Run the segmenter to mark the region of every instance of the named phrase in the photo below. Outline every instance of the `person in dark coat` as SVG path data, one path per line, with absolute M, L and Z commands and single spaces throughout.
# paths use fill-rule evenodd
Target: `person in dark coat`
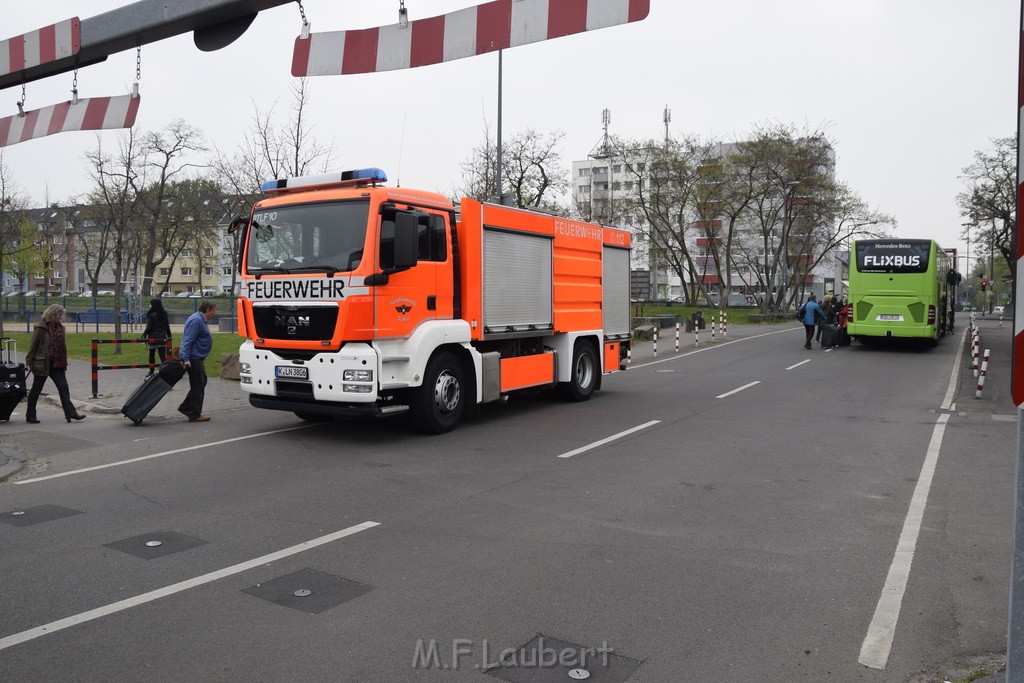
M 67 422 L 83 420 L 86 415 L 79 414 L 71 399 L 66 375 L 68 360 L 63 321 L 65 309 L 58 304 L 52 304 L 44 311 L 39 322 L 35 326 L 26 355 L 25 365 L 32 372 L 33 382 L 28 397 L 26 419 L 28 423 L 37 424 L 37 402 L 48 377 L 52 379 L 57 389 Z
M 166 359 L 167 344 L 171 337 L 171 333 L 168 316 L 160 299 L 153 299 L 146 315 L 146 327 L 142 337 L 148 340 L 149 354 L 149 363 L 152 367 L 155 363 L 155 355 L 158 354 L 162 364 Z M 149 375 L 154 374 L 154 369 L 150 368 Z

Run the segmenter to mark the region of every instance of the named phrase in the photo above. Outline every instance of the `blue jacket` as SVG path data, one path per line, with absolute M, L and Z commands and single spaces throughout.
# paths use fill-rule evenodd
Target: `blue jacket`
M 197 311 L 188 318 L 186 322 L 180 347 L 180 357 L 183 362 L 195 359 L 205 359 L 212 349 L 212 339 L 207 318 L 203 312 Z
M 816 301 L 809 301 L 804 304 L 804 315 L 801 321 L 806 325 L 815 325 L 818 318 L 825 321 L 826 317 L 823 311 Z

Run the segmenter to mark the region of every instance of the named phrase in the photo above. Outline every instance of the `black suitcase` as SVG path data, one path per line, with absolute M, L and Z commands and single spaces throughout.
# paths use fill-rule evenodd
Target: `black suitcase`
M 820 340 L 822 349 L 826 349 L 834 347 L 836 345 L 837 331 L 837 327 L 834 325 L 823 324 L 821 327 L 821 331 Z
M 173 387 L 161 377 L 158 373 L 147 377 L 143 383 L 127 399 L 121 411 L 127 417 L 137 426 L 141 424 L 144 419 L 159 402 Z
M 27 378 L 25 365 L 17 362 L 16 342 L 12 339 L 4 338 L 2 351 L 0 351 L 0 420 L 9 421 L 15 407 L 27 396 Z
M 138 427 L 148 414 L 185 374 L 185 368 L 179 360 L 168 360 L 160 365 L 156 373 L 147 377 L 143 384 L 134 391 L 127 399 L 121 411 L 127 417 Z

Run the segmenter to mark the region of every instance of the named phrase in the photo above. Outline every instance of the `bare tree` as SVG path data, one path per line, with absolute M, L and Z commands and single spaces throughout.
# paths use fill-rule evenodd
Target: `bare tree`
M 1016 138 L 1007 137 L 991 139 L 993 148 L 975 152 L 973 163 L 963 169 L 961 177 L 966 185 L 966 190 L 958 194 L 957 200 L 962 216 L 967 219 L 963 235 L 966 239 L 979 247 L 979 251 L 998 252 L 1005 261 L 1011 277 L 1015 277 L 1016 255 L 1014 251 L 1014 238 L 1017 232 L 1016 223 L 1017 182 L 1016 177 L 1018 158 Z
M 568 212 L 568 208 L 557 196 L 569 190 L 570 182 L 558 148 L 564 140 L 564 132 L 539 133 L 531 128 L 513 135 L 509 141 L 503 144 L 502 159 L 503 185 L 509 189 L 514 205 L 539 208 L 560 213 Z M 489 125 L 485 123 L 483 143 L 474 148 L 460 166 L 462 170 L 462 181 L 455 194 L 455 199 L 465 196 L 482 201 L 494 201 L 505 188 L 497 188 L 496 167 L 496 144 L 491 138 Z
M 13 178 L 13 171 L 5 162 L 2 148 L 0 150 L 0 274 L 9 268 L 14 272 L 18 267 L 15 259 L 22 255 L 32 256 L 35 245 L 31 239 L 25 244 L 26 226 L 30 225 L 27 219 L 27 201 L 22 195 Z M 0 316 L 0 337 L 4 335 L 2 315 Z M 13 269 L 7 264 L 14 264 Z
M 143 189 L 146 185 L 146 163 L 145 148 L 136 129 L 129 129 L 118 136 L 117 151 L 112 154 L 105 151 L 99 138 L 96 149 L 86 152 L 85 156 L 93 186 L 88 195 L 89 214 L 95 222 L 96 240 L 92 253 L 98 261 L 111 260 L 114 278 L 114 314 L 115 338 L 121 338 L 121 320 L 118 314 L 122 305 L 125 277 L 131 251 L 137 250 L 138 226 L 145 221 L 146 209 Z M 95 293 L 101 266 L 96 265 L 91 273 Z M 115 351 L 120 354 L 120 344 Z
M 189 169 L 199 168 L 198 164 L 187 161 L 188 154 L 207 151 L 201 131 L 180 120 L 173 121 L 163 132 L 152 132 L 143 136 L 143 148 L 147 159 L 146 163 L 155 178 L 145 189 L 143 195 L 146 211 L 144 219 L 140 217 L 138 236 L 139 265 L 141 269 L 141 292 L 143 296 L 151 295 L 156 270 L 180 243 L 180 211 L 170 211 L 170 216 L 165 215 L 169 207 L 180 207 L 188 202 L 179 197 L 179 181 Z
M 275 106 L 265 111 L 254 104 L 254 114 L 243 141 L 233 154 L 217 150 L 212 164 L 217 182 L 222 189 L 223 207 L 230 213 L 250 215 L 252 205 L 261 198 L 261 184 L 268 179 L 293 177 L 327 172 L 336 161 L 336 153 L 333 144 L 324 144 L 317 139 L 305 115 L 311 100 L 309 81 L 303 77 L 293 84 L 289 118 L 285 124 L 276 123 Z M 232 235 L 233 253 L 237 254 L 241 233 L 236 231 Z M 237 281 L 237 268 L 232 268 L 232 293 Z

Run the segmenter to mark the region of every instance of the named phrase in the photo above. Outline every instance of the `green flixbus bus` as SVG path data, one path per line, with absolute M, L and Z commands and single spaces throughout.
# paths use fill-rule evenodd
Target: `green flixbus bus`
M 878 240 L 857 240 L 852 243 L 848 290 L 850 307 L 847 319 L 848 335 L 863 342 L 876 338 L 915 338 L 927 340 L 934 346 L 946 334 L 952 331 L 958 278 L 950 256 L 933 240 L 909 239 L 882 239 Z

